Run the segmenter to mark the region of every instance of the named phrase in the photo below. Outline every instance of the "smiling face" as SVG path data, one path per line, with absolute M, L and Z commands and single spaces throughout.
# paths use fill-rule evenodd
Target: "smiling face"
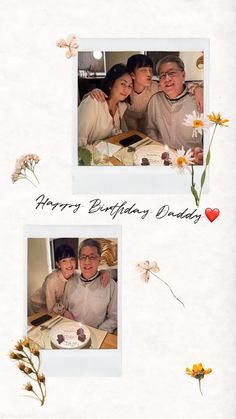
M 185 80 L 185 72 L 179 68 L 176 62 L 168 62 L 162 64 L 159 69 L 159 72 L 160 86 L 163 92 L 169 97 L 174 99 L 178 96 L 183 92 L 184 88 L 183 84 Z
M 152 67 L 139 67 L 141 68 L 136 68 L 131 74 L 131 76 L 134 82 L 134 90 L 138 90 L 143 89 L 146 87 L 150 86 L 151 84 L 153 74 L 153 70 Z
M 60 269 L 61 272 L 65 279 L 69 279 L 74 273 L 76 268 L 76 259 L 73 257 L 67 257 L 62 259 L 58 262 L 56 262 L 57 268 Z
M 109 98 L 111 98 L 118 102 L 120 101 L 124 101 L 130 94 L 133 86 L 131 77 L 128 73 L 116 79 L 112 87 L 111 88 Z
M 82 248 L 81 249 L 79 258 L 80 262 L 80 266 L 81 272 L 83 276 L 85 279 L 89 279 L 96 275 L 101 259 L 96 247 L 94 246 L 86 246 Z

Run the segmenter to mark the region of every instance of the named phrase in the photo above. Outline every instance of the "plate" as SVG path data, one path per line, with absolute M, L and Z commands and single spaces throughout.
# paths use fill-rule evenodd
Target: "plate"
M 64 349 L 80 349 L 86 346 L 90 339 L 90 332 L 87 326 L 83 325 L 82 323 L 71 320 L 65 320 L 51 329 L 50 334 L 51 341 L 53 345 L 57 348 Z
M 164 161 L 161 157 L 163 152 L 166 152 L 165 146 L 161 144 L 152 144 L 150 145 L 145 146 L 138 148 L 138 149 L 134 154 L 133 159 L 134 157 L 134 164 L 138 166 L 145 166 L 143 165 L 151 166 L 155 165 L 162 166 L 164 165 Z M 170 157 L 175 156 L 175 152 L 174 151 L 169 149 L 169 151 Z

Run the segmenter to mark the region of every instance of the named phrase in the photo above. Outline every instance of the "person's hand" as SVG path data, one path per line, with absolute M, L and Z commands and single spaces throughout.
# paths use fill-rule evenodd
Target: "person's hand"
M 104 102 L 108 97 L 102 90 L 95 88 L 97 89 L 93 89 L 90 93 L 89 91 L 89 94 L 92 98 L 97 100 L 99 102 Z
M 196 86 L 194 92 L 195 92 L 195 96 L 196 104 L 198 112 L 203 113 L 204 104 L 203 101 L 203 88 L 199 86 Z
M 110 272 L 106 270 L 102 270 L 100 271 L 101 277 L 100 281 L 102 286 L 105 287 L 109 284 L 110 280 Z
M 195 147 L 193 151 L 194 160 L 197 165 L 203 165 L 203 149 L 199 147 Z
M 74 320 L 75 320 L 72 314 L 67 310 L 65 310 L 63 314 L 63 316 L 69 319 Z

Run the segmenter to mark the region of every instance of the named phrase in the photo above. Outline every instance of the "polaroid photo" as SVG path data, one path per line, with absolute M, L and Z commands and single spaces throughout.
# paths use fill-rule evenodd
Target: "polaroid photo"
M 205 39 L 80 39 L 78 55 L 73 64 L 73 143 L 72 151 L 73 177 L 73 193 L 82 193 L 120 194 L 126 193 L 131 194 L 189 193 L 190 180 L 188 175 L 180 176 L 174 166 L 177 150 L 192 150 L 194 161 L 195 181 L 199 181 L 209 138 L 201 129 L 193 131 L 192 125 L 186 124 L 186 117 L 196 112 L 208 111 L 209 40 Z
M 24 288 L 25 292 L 24 319 L 24 330 L 31 342 L 41 349 L 42 368 L 48 376 L 117 376 L 121 374 L 121 357 L 122 353 L 121 336 L 121 313 L 122 309 L 121 294 L 121 226 L 94 226 L 26 226 L 24 230 L 25 268 Z

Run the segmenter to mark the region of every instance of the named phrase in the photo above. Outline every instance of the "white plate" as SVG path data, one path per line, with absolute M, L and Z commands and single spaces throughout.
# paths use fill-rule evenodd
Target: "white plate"
M 142 159 L 146 158 L 149 162 L 149 165 L 153 166 L 154 165 L 164 166 L 164 161 L 161 157 L 163 152 L 166 152 L 165 146 L 161 144 L 153 144 L 145 146 L 139 148 L 134 154 L 134 164 L 138 166 L 142 165 Z M 174 156 L 175 155 L 174 151 L 170 150 L 169 151 L 170 156 Z
M 88 343 L 90 339 L 90 332 L 88 328 L 80 322 L 76 322 L 71 320 L 65 320 L 57 325 L 51 329 L 50 334 L 51 341 L 54 346 L 61 349 L 79 349 L 85 347 Z M 79 340 L 77 332 L 81 328 L 82 328 L 86 337 L 86 338 L 83 342 Z M 58 340 L 60 335 L 62 335 L 64 339 L 60 344 Z

